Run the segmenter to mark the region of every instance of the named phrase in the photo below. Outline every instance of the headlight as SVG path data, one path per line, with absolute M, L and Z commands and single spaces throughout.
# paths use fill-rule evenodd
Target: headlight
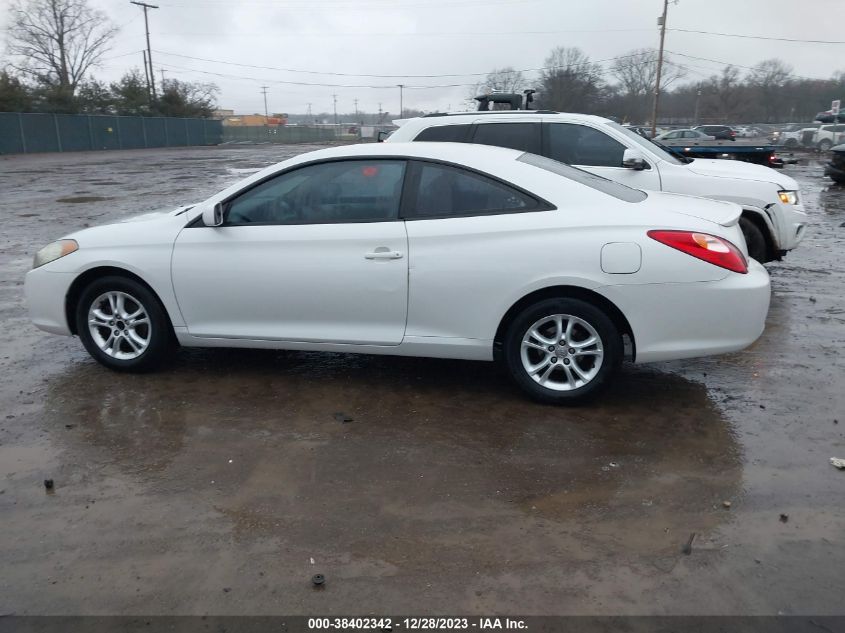
M 779 198 L 782 203 L 795 205 L 799 203 L 798 191 L 788 190 L 779 190 L 778 193 Z
M 78 250 L 78 244 L 75 240 L 69 239 L 63 239 L 52 243 L 39 250 L 34 257 L 33 268 L 37 268 L 67 255 Z

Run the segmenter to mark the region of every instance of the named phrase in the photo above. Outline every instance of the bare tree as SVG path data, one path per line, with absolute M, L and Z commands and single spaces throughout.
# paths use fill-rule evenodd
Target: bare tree
M 477 85 L 475 94 L 472 96 L 486 92 L 496 90 L 508 93 L 517 93 L 522 91 L 525 87 L 525 79 L 523 73 L 510 67 L 505 67 L 493 70 L 486 76 L 485 80 Z
M 21 72 L 34 78 L 44 85 L 53 89 L 65 98 L 71 97 L 90 69 L 99 62 L 116 34 L 117 30 L 103 13 L 89 7 L 87 0 L 17 0 L 10 6 L 10 25 L 8 29 L 8 52 L 19 60 L 14 67 Z
M 611 70 L 626 95 L 639 97 L 653 94 L 655 85 L 657 72 L 658 52 L 654 49 L 643 48 L 634 50 L 614 61 Z M 686 75 L 686 69 L 672 61 L 669 55 L 664 55 L 664 67 L 661 74 L 661 89 L 666 89 L 675 81 Z
M 756 93 L 756 99 L 763 108 L 766 122 L 778 120 L 786 100 L 787 92 L 785 88 L 792 74 L 792 68 L 777 58 L 773 58 L 762 61 L 754 66 L 748 77 L 748 82 Z
M 545 60 L 543 70 L 540 77 L 542 88 L 539 100 L 543 107 L 576 112 L 595 112 L 606 95 L 606 85 L 602 78 L 602 69 L 600 64 L 595 63 L 577 47 L 555 47 Z

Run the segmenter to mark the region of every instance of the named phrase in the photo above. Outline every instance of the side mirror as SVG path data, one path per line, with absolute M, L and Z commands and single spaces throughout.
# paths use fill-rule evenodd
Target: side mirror
M 392 131 L 384 130 L 379 130 L 377 134 L 377 142 L 382 143 L 386 138 L 390 136 L 391 132 Z
M 637 150 L 631 149 L 625 149 L 623 155 L 622 166 L 627 169 L 642 170 L 646 169 L 647 164 L 644 158 Z
M 204 225 L 208 227 L 217 227 L 222 225 L 224 220 L 223 205 L 222 203 L 216 203 L 213 207 L 209 207 L 204 210 L 202 216 Z

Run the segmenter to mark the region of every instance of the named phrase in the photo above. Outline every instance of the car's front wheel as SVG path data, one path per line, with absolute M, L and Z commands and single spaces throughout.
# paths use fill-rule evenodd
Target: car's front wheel
M 831 141 L 827 139 L 823 139 L 819 144 L 818 147 L 821 152 L 827 152 L 831 149 L 832 145 Z
M 765 238 L 759 227 L 752 221 L 745 217 L 741 217 L 739 222 L 741 230 L 745 239 L 749 256 L 761 263 L 768 261 L 768 251 Z
M 543 300 L 522 310 L 513 320 L 508 328 L 503 348 L 505 362 L 512 377 L 519 386 L 533 398 L 544 403 L 559 404 L 575 404 L 595 395 L 604 385 L 621 361 L 623 349 L 621 335 L 611 319 L 601 310 L 586 301 L 560 298 Z
M 115 275 L 94 280 L 82 293 L 76 309 L 77 331 L 86 349 L 93 358 L 110 369 L 133 372 L 149 371 L 157 367 L 168 355 L 172 347 L 173 339 L 168 317 L 154 294 L 144 285 L 132 279 Z

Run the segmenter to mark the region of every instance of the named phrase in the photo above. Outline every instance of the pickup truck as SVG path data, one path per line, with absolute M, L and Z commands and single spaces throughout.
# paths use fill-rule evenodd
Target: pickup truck
M 762 145 L 739 141 L 688 139 L 672 139 L 662 140 L 656 139 L 664 146 L 669 148 L 677 154 L 691 158 L 713 158 L 726 159 L 749 162 L 776 168 L 783 166 L 783 162 L 778 159 L 776 155 L 777 148 L 773 145 Z
M 743 207 L 740 223 L 751 257 L 761 262 L 780 259 L 804 238 L 807 220 L 797 182 L 787 175 L 765 166 L 738 161 L 683 157 L 675 154 L 611 120 L 597 116 L 540 110 L 504 110 L 498 111 L 429 114 L 422 117 L 394 121 L 398 128 L 386 142 L 430 141 L 463 142 L 508 147 L 548 157 L 638 189 L 664 191 L 733 202 Z

